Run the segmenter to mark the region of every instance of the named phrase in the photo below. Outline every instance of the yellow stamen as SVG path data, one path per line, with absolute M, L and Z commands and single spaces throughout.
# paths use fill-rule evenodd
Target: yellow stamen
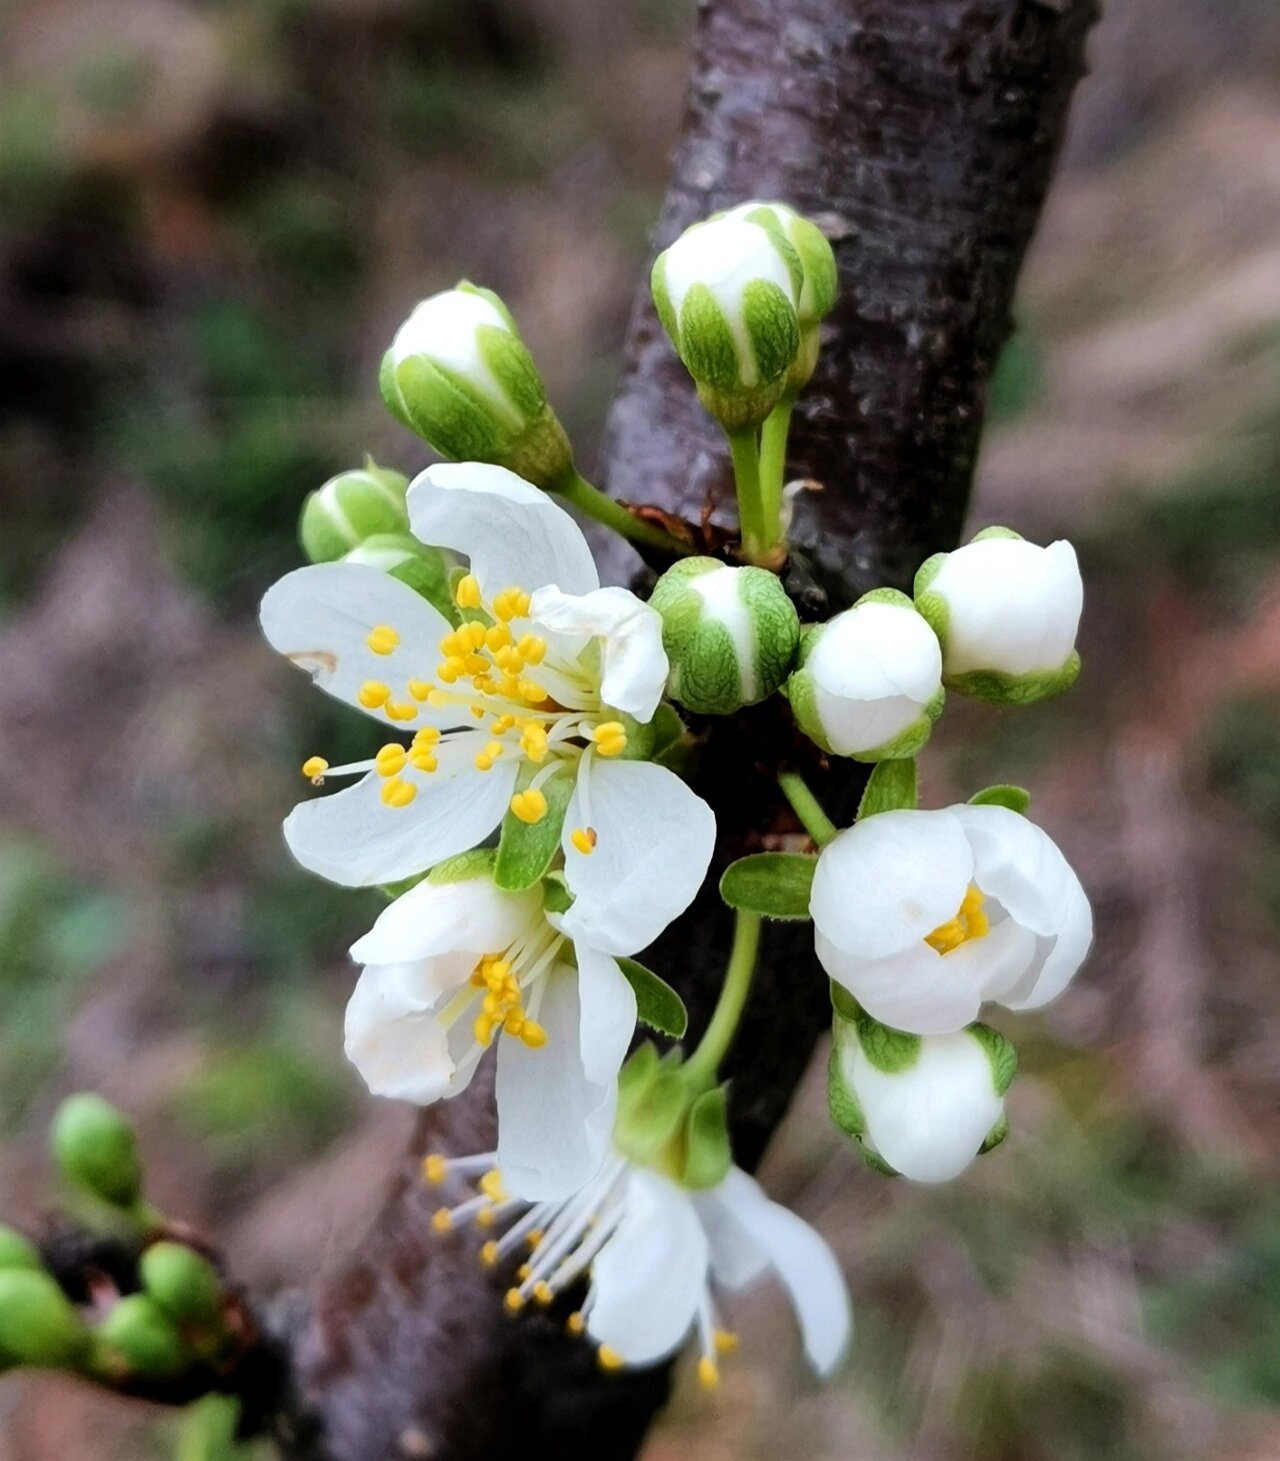
M 494 1021 L 490 1015 L 482 1014 L 476 1018 L 473 1028 L 473 1033 L 477 1043 L 486 1047 L 492 1042 Z
M 532 1295 L 536 1303 L 544 1307 L 548 1306 L 553 1302 L 554 1294 L 549 1283 L 544 1280 L 539 1280 L 533 1285 Z
M 924 941 L 941 955 L 946 955 L 971 940 L 983 937 L 990 931 L 990 921 L 984 911 L 985 897 L 976 886 L 970 885 L 954 918 L 940 925 L 925 937 Z
M 427 702 L 432 689 L 430 682 L 415 679 L 410 679 L 407 687 L 410 695 L 419 702 Z
M 586 1325 L 585 1316 L 578 1310 L 569 1315 L 566 1321 L 566 1330 L 571 1336 L 580 1337 L 585 1331 Z
M 376 709 L 387 703 L 391 696 L 392 692 L 390 687 L 384 683 L 370 680 L 365 682 L 361 687 L 357 697 L 361 705 L 367 709 Z
M 527 1243 L 531 1250 L 535 1250 L 543 1240 L 545 1234 L 544 1230 L 539 1228 L 533 1230 L 528 1234 Z
M 387 806 L 397 809 L 403 809 L 412 803 L 417 795 L 417 786 L 394 777 L 384 783 L 380 793 L 382 802 Z
M 312 756 L 305 761 L 301 769 L 302 775 L 319 785 L 330 764 L 325 758 L 318 756 Z
M 480 1209 L 476 1212 L 475 1219 L 477 1226 L 486 1230 L 492 1227 L 496 1221 L 493 1207 L 485 1207 Z
M 714 1360 L 708 1355 L 704 1355 L 698 1360 L 697 1371 L 698 1379 L 704 1388 L 711 1389 L 718 1385 L 720 1377 L 718 1368 Z
M 607 1372 L 615 1372 L 623 1368 L 624 1362 L 620 1354 L 614 1349 L 607 1345 L 601 1345 L 597 1352 L 597 1358 L 600 1368 Z
M 482 599 L 480 585 L 474 575 L 468 574 L 459 580 L 454 592 L 455 601 L 462 609 L 475 609 L 481 607 Z
M 383 656 L 389 655 L 397 648 L 401 641 L 400 636 L 394 628 L 386 624 L 376 626 L 368 635 L 366 641 L 368 647 L 373 653 Z
M 548 807 L 545 795 L 539 790 L 533 788 L 514 794 L 510 802 L 510 810 L 523 822 L 530 825 L 535 825 L 547 815 Z
M 544 1027 L 532 1020 L 525 1020 L 519 1031 L 519 1037 L 526 1046 L 532 1049 L 543 1048 L 547 1043 L 548 1037 Z
M 390 719 L 399 722 L 411 721 L 417 718 L 418 712 L 417 706 L 410 702 L 389 702 L 385 708 L 386 713 Z
M 421 747 L 432 747 L 439 743 L 442 735 L 438 727 L 428 726 L 415 731 L 412 744 L 415 749 Z
M 590 855 L 594 850 L 599 840 L 594 828 L 584 828 L 580 827 L 572 830 L 570 838 L 571 843 L 578 852 L 584 855 Z
M 525 1306 L 525 1299 L 517 1288 L 510 1288 L 504 1298 L 504 1306 L 508 1312 L 514 1314 L 519 1312 Z
M 493 1240 L 487 1240 L 480 1249 L 480 1258 L 483 1265 L 487 1267 L 492 1267 L 496 1265 L 499 1255 L 498 1243 Z
M 452 1213 L 448 1208 L 439 1208 L 432 1217 L 432 1226 L 435 1231 L 441 1233 L 451 1230 L 453 1224 Z
M 722 1355 L 733 1354 L 739 1346 L 739 1338 L 735 1332 L 718 1329 L 713 1332 L 713 1341 L 716 1352 Z
M 503 1185 L 500 1170 L 495 1168 L 483 1175 L 478 1184 L 480 1191 L 493 1202 L 498 1202 L 506 1199 L 508 1195 Z
M 429 1154 L 424 1159 L 422 1166 L 422 1173 L 424 1181 L 431 1185 L 440 1185 L 446 1178 L 448 1167 L 446 1158 L 440 1154 Z
M 519 1266 L 516 1275 L 520 1282 L 526 1281 L 532 1272 L 531 1266 L 527 1263 Z
M 396 743 L 388 743 L 380 748 L 375 758 L 375 769 L 380 776 L 389 777 L 397 775 L 404 767 L 408 759 L 407 754 L 403 747 Z
M 546 701 L 547 693 L 546 688 L 534 681 L 527 679 L 520 679 L 518 683 L 518 693 L 529 705 L 539 705 Z
M 416 751 L 409 757 L 409 764 L 417 770 L 429 774 L 438 769 L 438 761 L 435 755 L 429 751 Z
M 616 757 L 625 750 L 627 743 L 626 729 L 622 723 L 617 721 L 609 721 L 598 724 L 591 733 L 600 755 L 606 757 Z
M 540 636 L 531 633 L 522 636 L 516 647 L 521 657 L 530 665 L 539 665 L 545 656 L 547 649 L 546 641 Z
M 495 653 L 510 645 L 513 640 L 509 626 L 505 623 L 499 623 L 491 626 L 485 631 L 484 642 L 486 646 L 491 652 Z

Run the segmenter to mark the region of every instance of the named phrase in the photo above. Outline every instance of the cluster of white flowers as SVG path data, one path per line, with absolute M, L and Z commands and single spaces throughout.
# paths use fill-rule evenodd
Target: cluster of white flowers
M 756 493 L 757 564 L 697 556 L 647 523 L 637 537 L 680 554 L 647 603 L 625 588 L 601 587 L 587 542 L 554 493 L 625 529 L 630 516 L 578 477 L 532 360 L 498 297 L 466 285 L 420 304 L 387 353 L 381 387 L 394 414 L 460 463 L 430 467 L 411 484 L 370 464 L 312 494 L 302 534 L 313 562 L 271 588 L 260 612 L 266 638 L 327 692 L 374 719 L 386 738 L 365 761 L 334 767 L 315 755 L 302 768 L 314 785 L 355 776 L 355 785 L 301 803 L 284 823 L 287 843 L 301 865 L 340 885 L 384 887 L 393 901 L 350 952 L 361 969 L 346 1017 L 346 1052 L 374 1093 L 424 1105 L 460 1093 L 495 1046 L 496 1151 L 426 1158 L 424 1180 L 454 1194 L 435 1214 L 441 1233 L 476 1226 L 482 1263 L 511 1270 L 508 1309 L 583 1297 L 564 1322 L 594 1341 L 605 1369 L 660 1361 L 697 1333 L 706 1383 L 731 1342 L 712 1295 L 774 1272 L 792 1297 L 811 1362 L 824 1374 L 840 1360 L 851 1328 L 846 1286 L 824 1241 L 732 1164 L 719 1063 L 748 990 L 762 916 L 808 914 L 836 1004 L 830 1110 L 874 1167 L 925 1181 L 948 1179 L 1003 1137 L 1013 1046 L 976 1019 L 986 1003 L 1033 1010 L 1059 994 L 1082 963 L 1091 939 L 1090 909 L 1074 873 L 1010 787 L 942 811 L 916 808 L 914 764 L 951 691 L 1023 704 L 1067 688 L 1078 672 L 1079 571 L 1068 543 L 1041 549 L 999 529 L 922 565 L 913 597 L 881 588 L 823 623 L 803 627 L 768 558 L 779 493 L 751 464 L 778 457 L 794 395 L 816 368 L 819 323 L 835 301 L 835 257 L 817 229 L 785 205 L 750 203 L 688 231 L 654 268 L 661 316 Z M 684 1022 L 678 995 L 633 959 L 691 905 L 709 870 L 717 836 L 713 812 L 676 772 L 695 764 L 705 725 L 685 726 L 671 702 L 700 717 L 728 715 L 780 695 L 817 754 L 876 765 L 859 820 L 837 832 L 792 773 L 778 778 L 820 850 L 815 856 L 750 858 L 730 866 L 721 889 L 740 919 L 721 1009 L 694 1055 L 631 1048 L 638 1017 L 678 1038 Z

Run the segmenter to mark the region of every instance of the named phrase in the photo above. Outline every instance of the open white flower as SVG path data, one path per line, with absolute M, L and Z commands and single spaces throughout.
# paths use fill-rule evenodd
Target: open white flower
M 999 702 L 1030 703 L 1070 687 L 1078 675 L 1080 663 L 1075 644 L 1083 600 L 1083 586 L 1074 547 L 1063 539 L 1044 547 L 1029 543 L 1007 529 L 988 529 L 962 548 L 933 556 L 920 568 L 915 585 L 916 604 L 933 625 L 943 646 L 945 683 L 963 692 Z
M 563 918 L 545 910 L 542 885 L 519 893 L 502 892 L 487 872 L 447 882 L 423 881 L 394 901 L 350 951 L 363 968 L 346 1016 L 346 1052 L 375 1094 L 425 1105 L 465 1090 L 488 1046 L 498 1044 L 496 1086 L 499 1127 L 498 1159 L 513 1189 L 532 1199 L 574 1192 L 599 1168 L 612 1130 L 617 1100 L 617 1075 L 636 1025 L 636 996 L 614 958 L 581 940 L 573 942 L 563 933 Z M 650 922 L 650 937 L 661 931 L 661 923 Z
M 408 493 L 411 524 L 420 540 L 467 555 L 471 569 L 454 591 L 465 620 L 456 628 L 408 586 L 360 564 L 332 563 L 295 570 L 265 596 L 260 616 L 267 639 L 333 696 L 361 709 L 392 731 L 414 733 L 410 744 L 389 740 L 370 761 L 334 769 L 315 757 L 303 769 L 317 782 L 330 775 L 365 773 L 356 786 L 297 806 L 284 825 L 287 842 L 301 865 L 333 881 L 353 886 L 397 882 L 484 841 L 509 811 L 531 824 L 548 814 L 547 784 L 556 776 L 574 778 L 562 835 L 566 880 L 576 899 L 565 928 L 602 949 L 632 952 L 635 926 L 662 913 L 664 924 L 687 906 L 707 869 L 714 839 L 714 817 L 673 772 L 627 756 L 659 704 L 668 671 L 658 615 L 625 589 L 601 588 L 588 546 L 573 520 L 544 494 L 500 467 L 465 464 L 429 467 Z
M 966 1169 L 979 1153 L 997 1145 L 1005 1136 L 1004 1098 L 1017 1064 L 1012 1044 L 986 1026 L 976 1025 L 949 1034 L 917 1036 L 891 1030 L 867 1018 L 854 1021 L 836 1018 L 828 1084 L 829 1106 L 838 1124 L 857 1140 L 868 1157 L 910 1179 L 932 1183 L 949 1181 Z
M 846 1350 L 851 1328 L 850 1300 L 840 1268 L 826 1243 L 805 1221 L 768 1198 L 752 1178 L 734 1166 L 715 1187 L 692 1193 L 660 1173 L 613 1153 L 583 1189 L 565 1200 L 529 1205 L 511 1196 L 491 1154 L 455 1160 L 432 1155 L 424 1165 L 428 1180 L 446 1181 L 451 1171 L 480 1180 L 481 1195 L 436 1213 L 435 1226 L 444 1232 L 474 1220 L 484 1227 L 520 1215 L 500 1238 L 488 1240 L 481 1249 L 481 1261 L 495 1267 L 530 1244 L 534 1250 L 506 1297 L 506 1308 L 516 1313 L 530 1301 L 547 1307 L 588 1274 L 585 1302 L 567 1317 L 567 1328 L 598 1343 L 598 1360 L 606 1370 L 654 1364 L 675 1354 L 695 1331 L 701 1350 L 698 1375 L 709 1387 L 718 1380 L 718 1357 L 734 1348 L 736 1337 L 723 1328 L 713 1290 L 742 1290 L 772 1272 L 786 1289 L 796 1313 L 807 1357 L 818 1374 L 831 1374 Z
M 806 630 L 801 641 L 800 664 L 787 681 L 786 692 L 800 728 L 826 752 L 868 761 L 915 755 L 927 739 L 943 705 L 941 650 L 934 632 L 905 595 L 888 589 L 874 591 L 828 622 Z
M 983 1002 L 993 1000 L 1013 1009 L 1036 1009 L 1059 995 L 1083 963 L 1092 939 L 1092 912 L 1078 878 L 1049 836 L 1021 815 L 998 805 L 959 805 L 936 811 L 895 810 L 871 816 L 838 834 L 820 854 L 811 894 L 816 950 L 825 970 L 877 1020 L 901 1030 L 924 1034 L 955 1032 L 974 1021 Z

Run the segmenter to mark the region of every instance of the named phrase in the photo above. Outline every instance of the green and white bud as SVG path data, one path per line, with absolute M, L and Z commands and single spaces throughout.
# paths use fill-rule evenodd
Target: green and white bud
M 547 403 L 544 383 L 508 309 L 494 292 L 463 282 L 420 303 L 397 332 L 380 368 L 380 390 L 390 413 L 448 460 L 500 464 L 541 488 L 554 489 L 572 475 L 572 453 L 560 423 Z
M 918 571 L 915 583 L 916 606 L 932 625 L 942 645 L 945 684 L 952 689 L 993 703 L 1030 704 L 1070 688 L 1078 676 L 1081 660 L 1074 647 L 1083 604 L 1083 586 L 1074 547 L 1063 539 L 1041 548 L 1006 528 L 990 528 L 978 534 L 967 546 L 929 558 Z
M 406 584 L 427 600 L 452 622 L 457 621 L 457 608 L 450 586 L 450 563 L 439 549 L 426 546 L 408 532 L 374 534 L 344 556 L 343 561 L 372 567 Z
M 708 556 L 682 560 L 662 575 L 649 602 L 663 619 L 663 644 L 670 666 L 667 688 L 672 698 L 696 713 L 727 714 L 763 700 L 779 688 L 794 663 L 799 641 L 799 617 L 776 574 L 757 567 L 732 567 Z
M 1017 1059 L 1013 1045 L 991 1028 L 977 1023 L 952 1034 L 918 1036 L 894 1030 L 865 1016 L 851 1021 L 836 1015 L 833 1026 L 833 1046 L 828 1072 L 828 1101 L 833 1120 L 856 1141 L 871 1166 L 921 1182 L 940 1183 L 958 1176 L 980 1154 L 999 1144 L 1007 1131 L 1003 1099 L 1016 1071 Z
M 695 383 L 704 406 L 730 433 L 761 424 L 786 390 L 788 374 L 801 349 L 797 303 L 804 281 L 803 267 L 795 250 L 779 230 L 745 218 L 723 216 L 692 226 L 655 260 L 651 278 L 652 294 L 662 323 Z
M 178 1323 L 205 1326 L 217 1321 L 222 1305 L 222 1284 L 216 1269 L 207 1259 L 184 1245 L 170 1241 L 161 1241 L 150 1246 L 142 1256 L 139 1269 L 142 1286 L 147 1295 Z
M 12 1364 L 50 1368 L 77 1369 L 85 1362 L 91 1343 L 90 1331 L 74 1307 L 51 1276 L 44 1272 L 18 1268 L 0 1269 L 0 1353 Z
M 42 1271 L 44 1267 L 43 1260 L 38 1249 L 25 1235 L 6 1225 L 0 1224 L 0 1270 L 15 1269 L 25 1269 L 35 1271 Z
M 800 729 L 826 752 L 867 762 L 915 756 L 927 740 L 943 706 L 942 657 L 935 633 L 906 596 L 890 588 L 869 592 L 852 607 L 826 623 L 806 628 L 800 640 L 799 665 L 784 688 Z
M 98 1327 L 96 1337 L 100 1346 L 106 1350 L 113 1368 L 118 1367 L 131 1375 L 159 1379 L 179 1374 L 191 1364 L 192 1354 L 177 1326 L 159 1305 L 145 1294 L 132 1294 L 117 1301 Z
M 402 474 L 378 467 L 370 458 L 365 465 L 336 475 L 306 498 L 300 515 L 299 536 L 304 552 L 311 563 L 336 562 L 373 535 L 408 532 L 408 518 L 405 504 L 408 481 Z
M 838 290 L 838 273 L 834 251 L 819 227 L 786 203 L 754 200 L 737 206 L 722 216 L 756 222 L 781 234 L 796 253 L 802 266 L 803 278 L 797 299 L 797 315 L 800 332 L 800 349 L 788 375 L 787 391 L 792 395 L 797 394 L 812 376 L 819 352 L 819 325 L 834 305 Z
M 140 1202 L 142 1189 L 142 1172 L 133 1129 L 118 1110 L 95 1093 L 81 1093 L 65 1099 L 54 1118 L 51 1129 L 51 1146 L 57 1166 L 68 1180 L 101 1201 L 120 1209 L 132 1209 Z

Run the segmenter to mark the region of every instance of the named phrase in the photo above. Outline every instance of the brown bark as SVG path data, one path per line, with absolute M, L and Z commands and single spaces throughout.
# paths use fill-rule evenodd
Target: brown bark
M 1015 277 L 1045 195 L 1095 0 L 703 0 L 685 128 L 656 241 L 660 247 L 698 217 L 751 196 L 784 198 L 821 220 L 838 246 L 843 294 L 825 329 L 822 365 L 797 414 L 791 471 L 822 485 L 798 506 L 789 587 L 810 617 L 883 583 L 904 586 L 923 557 L 956 541 L 964 515 L 991 368 L 1007 332 Z M 280 1412 L 290 1454 L 319 1461 L 372 1461 L 425 1455 L 443 1461 L 588 1455 L 601 1461 L 633 1457 L 669 1387 L 666 1370 L 602 1377 L 587 1347 L 564 1334 L 561 1314 L 507 1318 L 500 1310 L 501 1287 L 478 1267 L 474 1240 L 433 1238 L 429 1218 L 436 1201 L 416 1180 L 421 1149 L 482 1150 L 493 1142 L 487 1090 L 427 1114 L 381 1218 L 346 1272 L 317 1295 L 311 1316 L 292 1337 L 296 1391 Z M 614 495 L 698 520 L 710 505 L 718 522 L 733 520 L 726 452 L 665 340 L 642 290 L 627 342 L 627 371 L 605 435 L 605 481 Z M 773 928 L 731 1062 L 737 1154 L 746 1166 L 757 1162 L 829 1017 L 826 990 L 807 929 Z M 720 864 L 786 825 L 771 779 L 778 762 L 806 755 L 773 705 L 708 728 L 697 783 L 720 819 Z M 719 984 L 727 926 L 712 884 L 651 958 L 685 993 L 696 1037 Z M 847 772 L 810 767 L 837 805 L 854 791 Z M 629 572 L 627 550 L 605 548 L 606 571 Z

